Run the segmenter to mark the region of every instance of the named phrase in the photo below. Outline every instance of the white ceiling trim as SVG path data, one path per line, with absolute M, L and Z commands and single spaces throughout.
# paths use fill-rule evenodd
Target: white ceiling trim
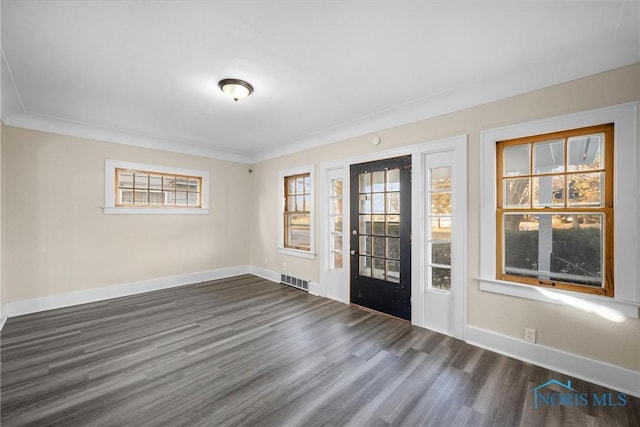
M 243 163 L 249 163 L 246 155 L 213 149 L 188 142 L 176 142 L 120 130 L 106 128 L 91 124 L 80 123 L 33 113 L 25 112 L 20 114 L 14 114 L 5 119 L 5 125 L 35 130 L 120 144 L 128 145 L 165 151 Z
M 20 114 L 24 112 L 23 104 L 14 80 L 13 75 L 7 61 L 3 50 L 0 48 L 0 55 L 1 59 L 0 68 L 0 77 L 1 83 L 0 88 L 0 116 L 7 125 L 7 118 L 15 114 Z

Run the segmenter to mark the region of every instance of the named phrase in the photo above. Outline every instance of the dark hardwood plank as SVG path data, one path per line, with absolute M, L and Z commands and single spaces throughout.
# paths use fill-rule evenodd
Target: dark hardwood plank
M 12 318 L 8 320 L 1 334 L 1 421 L 3 426 L 49 425 L 98 426 L 406 426 L 540 426 L 559 425 L 594 426 L 640 426 L 640 399 L 629 397 L 625 407 L 535 407 L 530 390 L 551 379 L 565 376 L 469 345 L 435 332 L 415 327 L 406 322 L 314 296 L 248 275 Z M 588 393 L 606 393 L 607 389 L 572 378 L 575 388 Z

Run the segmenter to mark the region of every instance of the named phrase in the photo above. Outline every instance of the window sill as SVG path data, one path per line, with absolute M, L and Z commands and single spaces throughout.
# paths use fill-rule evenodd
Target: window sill
M 637 319 L 639 318 L 639 305 L 635 303 L 617 300 L 614 298 L 561 290 L 554 290 L 536 286 L 519 284 L 517 283 L 484 278 L 476 278 L 479 284 L 479 290 L 545 302 L 547 302 L 575 307 L 588 312 L 592 312 L 610 320 L 621 322 L 626 317 Z
M 277 247 L 278 253 L 291 256 L 294 256 L 307 259 L 315 259 L 316 257 L 316 253 L 312 252 L 294 249 L 281 247 Z
M 104 214 L 109 215 L 115 214 L 136 215 L 205 215 L 209 214 L 209 209 L 201 208 L 152 208 L 142 207 L 138 208 L 116 207 L 104 207 Z

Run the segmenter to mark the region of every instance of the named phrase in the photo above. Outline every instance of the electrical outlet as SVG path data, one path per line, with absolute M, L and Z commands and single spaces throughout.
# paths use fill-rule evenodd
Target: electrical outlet
M 268 258 L 264 258 L 264 265 L 268 265 Z
M 286 270 L 287 268 L 287 264 L 285 261 L 283 264 L 283 270 Z
M 532 343 L 536 343 L 536 331 L 535 329 L 525 328 L 525 332 L 524 337 L 525 341 L 531 342 Z

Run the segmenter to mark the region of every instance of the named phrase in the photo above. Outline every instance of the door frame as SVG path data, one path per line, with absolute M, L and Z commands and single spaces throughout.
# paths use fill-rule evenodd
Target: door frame
M 360 259 L 363 253 L 360 245 L 361 235 L 371 235 L 370 259 L 371 263 L 371 275 L 362 274 L 359 264 L 351 263 L 350 282 L 351 303 L 396 317 L 411 321 L 411 280 L 412 274 L 411 213 L 412 195 L 411 191 L 412 165 L 412 155 L 403 156 L 350 165 L 351 186 L 349 194 L 351 204 L 350 219 L 352 224 L 350 239 L 351 260 Z M 360 229 L 359 218 L 362 213 L 359 201 L 362 193 L 359 182 L 353 182 L 365 174 L 380 172 L 385 175 L 385 184 L 383 184 L 383 203 L 382 216 L 389 214 L 386 198 L 388 189 L 386 185 L 386 173 L 390 170 L 397 170 L 399 187 L 397 191 L 399 205 L 396 214 L 399 218 L 397 239 L 398 243 L 399 281 L 395 282 L 387 277 L 376 277 L 374 264 L 379 254 L 375 254 L 375 242 L 382 238 L 374 234 L 375 224 L 374 218 L 379 215 L 374 202 L 375 183 L 371 181 L 370 190 L 363 193 L 371 197 L 370 213 L 371 219 L 371 229 L 368 233 Z M 385 227 L 382 240 L 388 240 L 389 232 Z M 384 255 L 385 263 L 388 258 L 388 254 L 385 248 Z
M 350 257 L 343 258 L 343 270 L 338 281 L 336 275 L 332 276 L 333 280 L 328 280 L 327 261 L 328 241 L 326 237 L 328 232 L 324 212 L 328 212 L 328 171 L 342 171 L 344 188 L 350 188 L 350 165 L 408 155 L 412 155 L 412 187 L 411 191 L 412 205 L 411 219 L 412 229 L 412 243 L 411 268 L 412 275 L 411 292 L 412 296 L 411 311 L 411 324 L 431 329 L 425 314 L 427 291 L 425 258 L 426 254 L 425 227 L 425 155 L 446 151 L 452 151 L 455 159 L 456 204 L 455 208 L 457 229 L 456 244 L 459 248 L 458 267 L 462 283 L 457 289 L 455 297 L 456 301 L 455 329 L 451 335 L 464 341 L 467 322 L 467 291 L 471 281 L 468 275 L 467 236 L 467 134 L 449 138 L 431 141 L 409 146 L 374 152 L 321 163 L 319 167 L 319 195 L 318 206 L 323 214 L 316 216 L 319 220 L 316 225 L 319 234 L 318 263 L 320 281 L 318 294 L 348 304 L 350 303 Z M 345 197 L 343 201 L 343 242 L 349 242 L 348 230 L 352 230 L 350 222 L 350 199 Z M 345 246 L 345 252 L 351 249 Z

